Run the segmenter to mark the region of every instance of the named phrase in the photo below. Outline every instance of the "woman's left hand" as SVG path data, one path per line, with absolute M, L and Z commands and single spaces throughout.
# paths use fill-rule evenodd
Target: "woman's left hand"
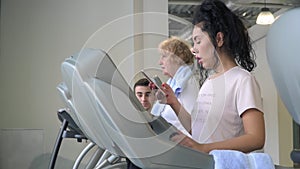
M 199 151 L 206 152 L 204 149 L 204 145 L 202 144 L 200 144 L 192 139 L 192 138 L 189 137 L 180 132 L 177 133 L 179 134 L 177 134 L 172 137 L 171 136 L 171 140 L 175 142 L 180 144 L 181 145 L 192 148 L 193 149 L 195 149 Z

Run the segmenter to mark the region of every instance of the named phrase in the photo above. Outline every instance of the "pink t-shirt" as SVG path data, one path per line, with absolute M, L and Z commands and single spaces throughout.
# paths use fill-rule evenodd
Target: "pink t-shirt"
M 263 109 L 260 88 L 254 76 L 249 72 L 237 66 L 224 73 L 224 74 L 213 79 L 207 79 L 201 88 L 198 94 L 197 103 L 192 112 L 192 138 L 200 143 L 207 143 L 221 141 L 242 135 L 244 132 L 243 124 L 241 116 L 245 111 L 251 108 L 255 108 L 262 112 Z

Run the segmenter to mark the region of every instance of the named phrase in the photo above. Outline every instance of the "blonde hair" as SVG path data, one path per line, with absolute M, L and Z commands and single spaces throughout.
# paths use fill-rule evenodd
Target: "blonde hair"
M 191 45 L 187 42 L 177 37 L 172 37 L 170 38 L 165 40 L 160 43 L 159 46 L 160 53 L 167 55 L 171 55 L 180 65 L 187 64 L 189 65 L 194 63 L 194 56 L 191 51 Z

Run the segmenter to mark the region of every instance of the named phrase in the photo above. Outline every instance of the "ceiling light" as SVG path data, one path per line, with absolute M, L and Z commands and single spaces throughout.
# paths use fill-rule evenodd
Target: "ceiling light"
M 264 9 L 263 7 L 257 18 L 256 23 L 257 24 L 264 25 L 268 25 L 273 23 L 275 19 L 274 18 L 273 14 L 270 12 L 269 8 L 266 7 L 266 0 L 265 1 L 264 3 L 265 5 Z
M 262 8 L 262 9 L 257 18 L 256 23 L 261 25 L 265 25 L 272 24 L 274 21 L 275 20 L 273 15 L 268 8 Z

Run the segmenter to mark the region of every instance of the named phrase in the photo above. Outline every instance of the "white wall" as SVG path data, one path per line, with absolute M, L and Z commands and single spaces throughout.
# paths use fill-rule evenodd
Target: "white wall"
M 260 85 L 262 93 L 264 108 L 264 112 L 266 131 L 266 141 L 264 149 L 265 152 L 271 155 L 274 163 L 286 166 L 293 166 L 292 162 L 290 158 L 290 153 L 292 150 L 292 122 L 291 117 L 281 102 L 274 83 L 270 70 L 267 59 L 266 52 L 266 36 L 270 26 L 255 25 L 249 29 L 250 36 L 254 42 L 253 46 L 255 50 L 257 57 L 256 59 L 258 67 L 255 70 L 255 75 Z M 278 16 L 283 13 L 286 9 L 279 11 L 274 16 Z
M 0 73 L 1 82 L 0 86 L 0 111 L 1 115 L 0 122 L 0 138 L 1 143 L 0 150 L 0 168 L 47 168 L 49 160 L 49 154 L 52 150 L 60 125 L 56 113 L 63 105 L 55 88 L 61 81 L 60 65 L 65 58 L 77 52 L 83 47 L 101 48 L 107 50 L 123 71 L 127 79 L 131 79 L 137 70 L 133 65 L 137 64 L 133 58 L 126 62 L 126 57 L 132 55 L 136 49 L 134 45 L 134 25 L 144 24 L 135 20 L 132 16 L 135 12 L 153 9 L 156 5 L 161 12 L 166 12 L 167 6 L 167 1 L 144 1 L 145 5 L 139 6 L 135 4 L 140 0 L 128 0 L 124 1 L 116 0 L 25 0 L 1 0 L 1 40 Z M 71 168 L 72 162 L 87 142 L 79 143 L 71 139 L 64 139 L 56 168 Z M 165 24 L 154 23 L 153 26 L 163 33 L 167 32 L 167 21 L 163 20 Z M 20 145 L 25 149 L 19 149 Z
M 261 88 L 263 100 L 264 110 L 264 115 L 266 123 L 266 144 L 263 150 L 271 155 L 273 160 L 278 164 L 279 160 L 279 145 L 278 121 L 277 98 L 277 94 L 274 82 L 273 82 L 270 71 L 268 66 L 265 47 L 265 36 L 269 27 L 270 26 L 264 26 L 254 25 L 250 30 L 252 37 L 255 42 L 253 46 L 254 46 L 257 57 L 256 61 L 258 65 L 255 71 L 255 76 L 256 76 Z

